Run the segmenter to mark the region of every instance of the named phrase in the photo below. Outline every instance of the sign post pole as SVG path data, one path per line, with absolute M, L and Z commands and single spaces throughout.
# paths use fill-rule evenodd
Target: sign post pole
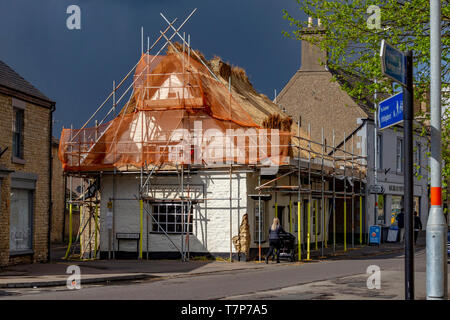
M 441 7 L 440 0 L 430 0 L 430 64 L 431 104 L 430 112 L 431 136 L 431 157 L 430 161 L 431 185 L 431 204 L 426 229 L 426 285 L 427 299 L 443 300 L 447 298 L 447 275 L 446 242 L 447 225 L 442 211 L 441 170 Z
M 404 107 L 404 148 L 405 160 L 404 183 L 404 196 L 405 240 L 405 300 L 414 300 L 414 252 L 413 229 L 413 145 L 413 109 L 413 62 L 412 51 L 407 51 L 406 56 L 407 86 L 403 88 L 404 92 L 403 101 Z
M 403 113 L 404 133 L 404 155 L 405 159 L 404 182 L 404 195 L 403 199 L 404 203 L 405 233 L 405 239 L 401 239 L 405 245 L 405 300 L 414 300 L 414 253 L 413 230 L 413 130 L 412 126 L 413 120 L 413 63 L 412 50 L 405 53 L 388 44 L 383 40 L 381 44 L 381 52 L 380 52 L 382 72 L 387 76 L 403 86 L 403 109 L 397 101 L 396 108 L 393 108 L 393 103 L 399 96 L 397 95 L 385 100 L 387 105 L 386 110 L 383 110 L 382 102 L 380 105 L 380 126 L 385 128 L 401 122 L 399 110 Z M 385 119 L 382 118 L 381 111 L 389 111 Z

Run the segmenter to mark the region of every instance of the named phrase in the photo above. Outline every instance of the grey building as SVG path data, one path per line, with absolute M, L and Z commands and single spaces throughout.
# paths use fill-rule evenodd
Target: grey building
M 377 141 L 379 146 L 377 154 L 377 166 L 375 166 L 375 143 L 373 102 L 369 100 L 358 101 L 349 96 L 342 88 L 343 82 L 352 80 L 353 75 L 347 75 L 337 70 L 331 70 L 326 66 L 327 53 L 303 40 L 301 46 L 301 65 L 276 98 L 276 103 L 296 120 L 301 119 L 302 128 L 310 127 L 312 141 L 321 141 L 323 128 L 325 142 L 328 146 L 332 146 L 332 140 L 339 147 L 343 147 L 345 141 L 347 150 L 366 157 L 367 165 L 367 170 L 365 194 L 365 205 L 364 232 L 367 232 L 369 226 L 375 224 L 389 226 L 395 222 L 395 216 L 403 206 L 403 197 L 404 191 L 403 180 L 404 166 L 403 143 L 403 131 L 401 126 L 391 127 L 377 133 Z M 414 208 L 419 213 L 424 229 L 427 220 L 428 212 L 428 180 L 426 151 L 428 147 L 426 138 L 416 134 L 414 138 L 414 162 L 420 166 L 416 171 L 417 175 L 414 179 Z M 319 36 L 324 31 L 318 26 L 311 26 L 309 32 L 309 36 Z M 376 183 L 383 188 L 383 194 L 373 194 L 369 192 Z M 334 75 L 338 81 L 331 81 Z

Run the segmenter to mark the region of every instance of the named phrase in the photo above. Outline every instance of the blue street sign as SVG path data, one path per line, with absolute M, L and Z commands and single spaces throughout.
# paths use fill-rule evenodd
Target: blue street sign
M 369 227 L 369 244 L 380 244 L 381 242 L 381 227 L 377 225 L 373 225 Z
M 378 108 L 378 121 L 380 130 L 385 129 L 392 126 L 402 122 L 403 120 L 403 92 L 401 92 L 387 99 L 380 102 Z
M 401 51 L 390 45 L 383 40 L 382 40 L 380 53 L 381 61 L 382 72 L 387 76 L 402 85 L 406 87 L 406 55 Z

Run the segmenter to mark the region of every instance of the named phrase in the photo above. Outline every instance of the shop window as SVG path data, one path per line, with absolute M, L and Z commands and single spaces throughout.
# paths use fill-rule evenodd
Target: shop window
M 380 224 L 384 224 L 385 222 L 385 196 L 381 194 L 378 194 L 377 197 L 377 223 Z
M 32 249 L 32 238 L 33 194 L 31 190 L 11 188 L 10 229 L 10 249 L 11 253 L 30 250 Z
M 152 221 L 152 233 L 158 233 L 179 234 L 188 232 L 192 235 L 192 215 L 190 207 L 187 203 L 166 203 L 160 204 L 153 205 L 153 216 L 157 222 Z M 184 213 L 184 220 L 183 217 L 183 211 Z
M 392 196 L 391 213 L 391 225 L 397 225 L 396 217 L 400 212 L 403 206 L 403 203 L 402 196 Z

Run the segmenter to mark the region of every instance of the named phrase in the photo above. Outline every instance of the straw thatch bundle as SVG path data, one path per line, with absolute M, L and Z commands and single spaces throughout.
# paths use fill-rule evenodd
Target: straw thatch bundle
M 245 253 L 247 259 L 249 257 L 249 253 L 251 241 L 250 229 L 249 224 L 248 218 L 248 214 L 247 213 L 243 216 L 239 231 L 239 235 L 236 236 L 232 238 L 233 243 L 238 253 Z
M 270 114 L 264 119 L 262 124 L 263 128 L 270 129 L 276 129 L 281 130 L 282 120 L 280 115 L 278 114 Z

